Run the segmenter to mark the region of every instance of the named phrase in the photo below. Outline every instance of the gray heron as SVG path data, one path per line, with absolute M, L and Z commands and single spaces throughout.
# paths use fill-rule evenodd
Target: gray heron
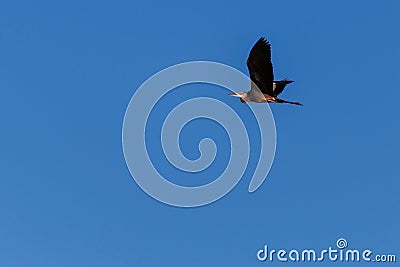
M 249 54 L 247 61 L 247 66 L 249 70 L 251 82 L 251 87 L 250 91 L 231 94 L 229 94 L 230 96 L 239 97 L 241 102 L 245 103 L 248 102 L 256 102 L 260 103 L 265 102 L 282 103 L 286 103 L 298 105 L 303 105 L 298 102 L 289 101 L 278 98 L 278 96 L 288 84 L 292 83 L 293 81 L 286 79 L 278 81 L 274 81 L 273 67 L 271 60 L 271 47 L 269 42 L 262 36 L 254 45 Z

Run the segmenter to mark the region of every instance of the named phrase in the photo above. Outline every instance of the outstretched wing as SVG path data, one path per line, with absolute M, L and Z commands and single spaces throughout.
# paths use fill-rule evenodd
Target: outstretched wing
M 274 94 L 273 96 L 278 96 L 284 89 L 286 85 L 292 83 L 293 81 L 286 79 L 279 81 L 274 81 L 274 86 L 273 90 Z
M 249 71 L 250 75 L 250 79 L 254 82 L 263 93 L 272 96 L 274 95 L 273 90 L 273 78 L 274 80 L 273 71 L 273 67 L 271 61 L 271 52 L 270 43 L 266 39 L 262 37 L 255 44 L 251 50 L 249 56 L 247 60 L 247 64 Z

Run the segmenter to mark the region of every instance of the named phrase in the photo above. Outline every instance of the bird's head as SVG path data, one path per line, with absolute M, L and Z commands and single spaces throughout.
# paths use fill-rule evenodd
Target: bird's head
M 238 97 L 242 98 L 247 96 L 247 93 L 245 92 L 240 92 L 238 93 L 233 93 L 228 95 L 231 96 Z

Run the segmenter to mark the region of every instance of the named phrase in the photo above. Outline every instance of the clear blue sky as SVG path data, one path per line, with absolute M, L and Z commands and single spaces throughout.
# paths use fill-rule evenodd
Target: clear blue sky
M 265 244 L 277 248 L 323 248 L 334 245 L 338 237 L 346 237 L 351 247 L 368 248 L 381 253 L 391 252 L 400 257 L 400 208 L 399 143 L 400 55 L 399 18 L 400 2 L 394 1 L 234 1 L 227 4 L 214 1 L 185 2 L 121 1 L 22 1 L 1 1 L 0 8 L 0 116 L 1 120 L 0 165 L 0 266 L 231 266 L 275 266 L 283 264 L 258 262 L 255 254 Z M 246 192 L 251 176 L 246 176 L 230 194 L 212 205 L 189 209 L 171 207 L 155 201 L 143 192 L 132 179 L 124 161 L 121 142 L 121 132 L 124 113 L 131 96 L 141 83 L 158 71 L 173 64 L 194 60 L 209 60 L 225 63 L 247 73 L 245 61 L 250 48 L 261 35 L 271 40 L 275 77 L 295 80 L 281 96 L 304 103 L 304 107 L 284 105 L 270 105 L 276 121 L 278 139 L 276 157 L 268 178 L 255 194 Z

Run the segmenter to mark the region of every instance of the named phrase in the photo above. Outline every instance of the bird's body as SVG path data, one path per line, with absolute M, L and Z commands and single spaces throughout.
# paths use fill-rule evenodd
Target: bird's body
M 258 102 L 289 103 L 291 104 L 302 105 L 302 103 L 283 100 L 277 97 L 284 89 L 286 85 L 292 83 L 293 81 L 286 79 L 279 81 L 274 81 L 273 69 L 271 59 L 271 54 L 270 43 L 262 37 L 256 43 L 251 50 L 247 61 L 247 65 L 249 70 L 251 82 L 251 90 L 247 92 L 243 92 L 229 95 L 233 96 L 240 97 L 241 102 L 245 103 L 248 102 Z

